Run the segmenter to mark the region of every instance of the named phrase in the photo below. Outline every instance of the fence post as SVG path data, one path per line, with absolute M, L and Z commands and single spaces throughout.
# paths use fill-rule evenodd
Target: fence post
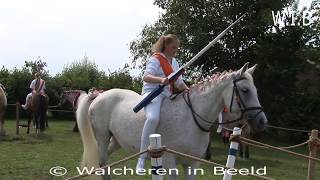
M 162 169 L 162 159 L 161 157 L 159 158 L 151 158 L 152 172 L 152 180 L 162 180 L 163 178 L 163 176 L 158 174 L 157 171 L 158 169 Z M 161 135 L 159 134 L 151 134 L 149 137 L 150 144 L 150 148 L 153 149 L 159 149 L 161 146 Z
M 309 148 L 309 156 L 316 158 L 318 145 L 319 144 L 318 139 L 318 130 L 312 130 L 310 137 Z M 308 175 L 307 180 L 314 180 L 316 163 L 314 160 L 310 159 L 309 158 L 308 171 Z
M 19 135 L 19 116 L 20 112 L 19 114 L 20 107 L 20 103 L 18 102 L 16 102 L 16 134 Z
M 230 168 L 234 168 L 234 166 L 236 158 L 239 145 L 239 143 L 234 141 L 231 141 L 230 146 L 228 157 L 226 165 L 226 167 Z M 225 169 L 223 180 L 231 180 L 232 176 L 231 174 L 227 173 L 227 169 Z M 234 127 L 233 131 L 233 135 L 241 135 L 241 129 L 237 127 Z

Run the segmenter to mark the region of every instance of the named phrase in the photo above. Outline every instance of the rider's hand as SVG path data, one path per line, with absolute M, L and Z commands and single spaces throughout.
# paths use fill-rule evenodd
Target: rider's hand
M 168 78 L 162 78 L 160 84 L 164 84 L 165 85 L 169 84 L 169 82 Z

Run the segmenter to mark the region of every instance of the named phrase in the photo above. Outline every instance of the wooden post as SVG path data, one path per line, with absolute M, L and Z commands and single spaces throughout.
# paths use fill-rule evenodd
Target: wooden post
M 163 176 L 158 174 L 157 171 L 158 169 L 162 169 L 162 159 L 161 157 L 159 158 L 151 158 L 152 170 L 152 180 L 162 180 L 163 178 Z M 149 137 L 150 145 L 151 149 L 159 149 L 161 146 L 161 135 L 159 134 L 151 134 Z
M 309 146 L 309 156 L 312 157 L 316 158 L 318 145 L 319 144 L 318 139 L 318 130 L 312 130 L 311 135 L 309 141 L 310 139 Z M 315 175 L 316 161 L 309 159 L 308 171 L 308 175 L 307 180 L 315 180 Z
M 20 103 L 18 102 L 16 102 L 16 134 L 19 135 L 19 117 Z
M 228 158 L 227 160 L 226 167 L 230 168 L 234 168 L 234 166 L 236 158 L 239 145 L 239 143 L 234 141 L 231 141 L 230 146 Z M 224 174 L 223 180 L 231 180 L 232 176 L 231 174 L 227 173 L 227 169 L 225 169 Z M 237 127 L 234 127 L 233 131 L 233 135 L 241 135 L 241 129 Z

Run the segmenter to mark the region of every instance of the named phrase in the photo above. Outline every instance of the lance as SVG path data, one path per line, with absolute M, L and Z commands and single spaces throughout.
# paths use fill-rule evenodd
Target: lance
M 230 29 L 246 15 L 246 13 L 243 14 L 243 15 L 230 25 L 223 31 L 214 39 L 206 46 L 199 52 L 188 62 L 183 66 L 178 69 L 178 70 L 171 74 L 167 77 L 169 81 L 172 81 L 181 75 L 185 70 L 187 68 L 193 63 L 203 54 L 212 46 L 226 34 Z M 163 90 L 166 85 L 164 84 L 160 84 L 159 86 L 150 93 L 136 105 L 133 109 L 133 111 L 137 113 L 139 111 L 144 107 L 149 104 L 152 100 L 160 94 L 161 94 Z

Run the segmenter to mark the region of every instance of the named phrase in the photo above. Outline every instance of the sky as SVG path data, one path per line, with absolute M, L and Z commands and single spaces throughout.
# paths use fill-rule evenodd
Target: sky
M 153 0 L 25 0 L 0 0 L 0 66 L 4 66 L 8 69 L 21 68 L 26 60 L 35 60 L 40 56 L 43 61 L 47 62 L 47 69 L 51 75 L 61 72 L 65 66 L 81 59 L 86 56 L 97 64 L 100 70 L 107 72 L 116 70 L 123 67 L 125 63 L 130 63 L 131 59 L 131 55 L 129 49 L 129 43 L 138 37 L 144 25 L 153 23 L 160 16 L 160 10 L 157 6 L 153 5 Z M 300 0 L 300 6 L 304 5 L 309 6 L 312 0 Z
M 81 59 L 86 56 L 95 61 L 99 68 L 107 72 L 109 69 L 113 71 L 124 66 L 124 64 L 130 62 L 129 43 L 137 37 L 145 24 L 154 22 L 159 17 L 159 9 L 153 5 L 153 0 L 56 0 L 29 0 L 25 1 L 13 0 L 0 0 L 0 65 L 10 69 L 23 66 L 25 60 L 35 60 L 40 56 L 47 64 L 47 70 L 53 75 L 61 71 L 65 65 Z

